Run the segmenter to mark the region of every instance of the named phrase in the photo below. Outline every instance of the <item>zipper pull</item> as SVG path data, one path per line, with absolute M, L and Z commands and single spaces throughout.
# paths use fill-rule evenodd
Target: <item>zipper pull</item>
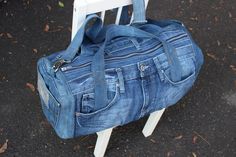
M 62 72 L 66 71 L 72 68 L 72 66 L 70 65 L 68 66 L 62 67 L 60 68 Z

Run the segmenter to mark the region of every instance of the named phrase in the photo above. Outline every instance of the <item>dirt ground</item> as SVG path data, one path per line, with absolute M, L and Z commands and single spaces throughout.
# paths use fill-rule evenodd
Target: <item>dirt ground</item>
M 196 84 L 188 94 L 176 105 L 167 109 L 164 114 L 152 136 L 145 139 L 141 132 L 147 117 L 114 130 L 106 153 L 107 157 L 231 157 L 236 156 L 236 0 L 230 0 L 162 0 L 150 0 L 148 11 L 148 17 L 155 19 L 177 19 L 183 21 L 191 32 L 194 38 L 203 50 L 205 58 L 205 63 Z M 6 150 L 0 154 L 1 157 L 84 157 L 93 156 L 93 151 L 96 140 L 96 135 L 85 136 L 70 140 L 60 140 L 47 122 L 42 112 L 36 87 L 37 76 L 36 71 L 36 62 L 40 57 L 66 48 L 70 41 L 73 0 L 62 0 L 64 7 L 59 5 L 57 0 L 38 1 L 34 0 L 3 0 L 0 4 L 0 151 L 5 142 L 9 141 Z

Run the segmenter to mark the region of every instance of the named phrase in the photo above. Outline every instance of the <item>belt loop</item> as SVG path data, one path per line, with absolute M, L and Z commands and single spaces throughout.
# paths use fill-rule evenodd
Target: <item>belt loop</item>
M 153 59 L 157 69 L 159 76 L 161 81 L 164 81 L 164 75 L 162 69 L 162 67 L 157 57 Z
M 118 77 L 119 83 L 120 93 L 125 93 L 124 80 L 121 68 L 117 68 L 116 70 Z
M 142 49 L 140 48 L 140 44 L 138 42 L 135 38 L 130 38 L 130 41 L 133 43 L 137 50 L 138 50 Z

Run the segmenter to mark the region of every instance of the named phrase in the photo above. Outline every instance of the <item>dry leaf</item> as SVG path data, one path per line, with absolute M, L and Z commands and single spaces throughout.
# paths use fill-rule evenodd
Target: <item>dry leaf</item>
M 217 16 L 214 17 L 215 22 L 218 22 L 219 20 Z
M 88 146 L 87 149 L 91 149 L 95 147 L 93 146 Z
M 178 136 L 173 139 L 177 140 L 182 139 L 183 136 L 181 135 Z
M 4 153 L 7 149 L 8 145 L 8 138 L 5 143 L 0 147 L 0 154 Z
M 232 16 L 231 12 L 228 12 L 229 18 L 232 18 Z
M 227 47 L 230 49 L 233 49 L 233 47 L 228 44 L 227 43 Z
M 80 145 L 77 145 L 73 147 L 74 152 L 75 151 L 79 151 L 80 149 Z
M 26 85 L 29 89 L 30 88 L 31 91 L 34 92 L 35 92 L 35 88 L 33 84 L 30 83 L 26 83 Z
M 165 156 L 169 157 L 174 156 L 175 152 L 174 151 L 170 151 L 166 153 L 168 154 Z
M 219 40 L 217 40 L 217 45 L 220 46 L 221 44 Z
M 47 4 L 47 7 L 50 12 L 52 8 L 51 6 Z
M 192 152 L 193 157 L 197 157 L 196 153 Z
M 196 142 L 198 138 L 197 136 L 193 136 L 192 143 L 195 144 L 196 144 Z
M 157 142 L 153 139 L 151 139 L 149 140 L 153 143 L 155 143 Z
M 7 37 L 11 39 L 12 38 L 14 37 L 9 33 L 6 33 Z
M 39 52 L 38 51 L 38 50 L 34 48 L 33 51 L 35 53 Z
M 58 5 L 63 8 L 64 7 L 64 3 L 60 1 L 59 0 Z
M 194 21 L 198 21 L 198 18 L 196 17 L 191 17 L 190 19 Z
M 48 24 L 46 24 L 44 30 L 46 32 L 48 32 L 50 28 Z
M 211 57 L 212 59 L 217 60 L 217 57 L 215 55 L 208 53 L 207 52 L 207 56 Z
M 230 65 L 230 67 L 235 73 L 236 71 L 236 67 L 234 65 Z

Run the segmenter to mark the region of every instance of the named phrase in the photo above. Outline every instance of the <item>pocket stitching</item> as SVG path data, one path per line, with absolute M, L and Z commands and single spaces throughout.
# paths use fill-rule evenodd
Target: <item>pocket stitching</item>
M 119 97 L 118 84 L 116 84 L 116 92 L 114 97 L 111 101 L 110 104 L 109 102 L 107 106 L 106 104 L 106 107 L 100 109 L 94 112 L 90 113 L 86 113 L 76 112 L 76 116 L 78 117 L 85 116 L 91 116 L 95 114 L 97 114 L 108 109 L 109 108 L 117 101 Z
M 169 77 L 165 72 L 163 69 L 161 71 L 165 77 L 168 82 L 173 85 L 178 85 L 183 83 L 187 81 L 193 77 L 195 76 L 196 72 L 195 71 L 195 67 L 196 69 L 194 62 L 192 58 L 188 58 L 191 59 L 193 63 L 192 63 L 194 67 L 193 71 L 189 76 L 184 79 L 177 82 L 172 81 Z

